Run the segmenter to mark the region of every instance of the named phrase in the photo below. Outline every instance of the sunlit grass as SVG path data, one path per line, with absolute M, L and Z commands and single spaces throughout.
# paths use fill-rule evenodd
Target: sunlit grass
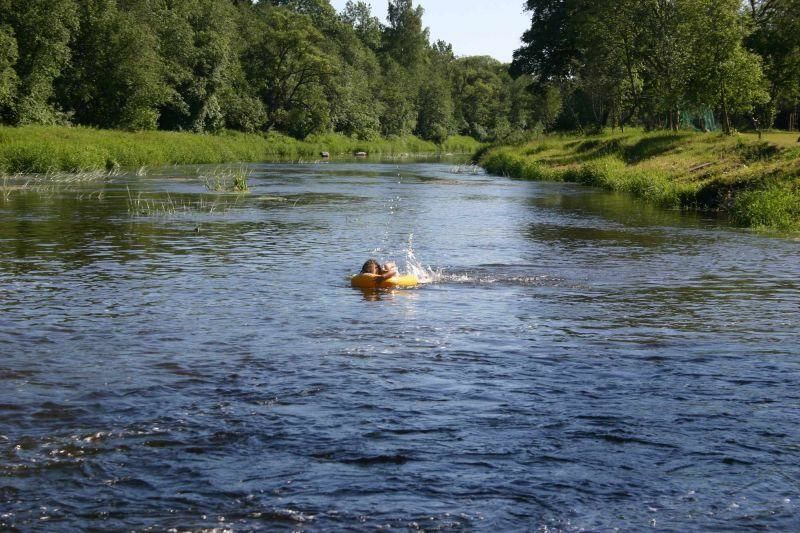
M 322 152 L 328 152 L 333 157 L 350 157 L 358 151 L 373 155 L 428 154 L 453 152 L 472 153 L 481 145 L 470 137 L 451 137 L 441 147 L 413 136 L 396 137 L 364 141 L 337 134 L 314 135 L 302 141 L 278 133 L 254 134 L 226 131 L 216 135 L 205 135 L 175 132 L 124 132 L 80 127 L 26 126 L 17 128 L 0 126 L 0 174 L 92 171 L 125 169 L 138 169 L 143 172 L 149 167 L 170 164 L 212 164 L 266 161 L 320 161 Z
M 634 130 L 621 133 L 590 136 L 562 135 L 547 136 L 523 146 L 491 148 L 482 155 L 481 163 L 488 172 L 520 179 L 577 182 L 613 190 L 628 192 L 655 204 L 673 208 L 714 210 L 729 213 L 734 221 L 742 225 L 761 228 L 800 229 L 800 196 L 798 182 L 800 178 L 800 146 L 795 133 L 767 132 L 760 141 L 755 134 L 730 136 L 687 132 L 645 132 Z
M 734 218 L 739 224 L 759 229 L 768 229 L 772 228 L 787 231 L 800 231 L 800 189 L 783 186 L 773 185 L 764 189 L 743 191 L 735 199 L 731 210 Z

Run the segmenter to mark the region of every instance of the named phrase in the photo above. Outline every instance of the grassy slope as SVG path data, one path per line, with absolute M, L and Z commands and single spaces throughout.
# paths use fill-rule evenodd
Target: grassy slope
M 736 223 L 745 226 L 793 231 L 800 230 L 800 149 L 796 133 L 767 133 L 760 143 L 755 135 L 743 134 L 731 137 L 715 134 L 635 131 L 594 136 L 548 136 L 520 147 L 499 147 L 488 150 L 481 156 L 481 164 L 490 172 L 521 179 L 579 182 L 612 190 L 629 192 L 648 201 L 670 208 L 719 210 L 730 214 Z
M 388 155 L 447 152 L 473 153 L 480 145 L 469 137 L 452 137 L 441 146 L 412 136 L 371 141 L 362 141 L 335 134 L 314 136 L 302 141 L 278 134 L 259 135 L 227 132 L 217 135 L 202 135 L 172 132 L 128 132 L 101 130 L 79 127 L 59 127 L 30 126 L 17 128 L 0 127 L 0 173 L 42 173 L 52 171 L 77 171 L 172 164 L 194 164 L 296 159 L 302 157 L 318 158 L 321 151 L 327 151 L 334 155 L 351 154 L 358 151 Z

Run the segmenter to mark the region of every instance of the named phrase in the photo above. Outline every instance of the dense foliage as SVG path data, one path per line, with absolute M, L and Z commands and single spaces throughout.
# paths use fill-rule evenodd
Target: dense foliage
M 456 58 L 449 44 L 431 41 L 422 19 L 424 10 L 409 0 L 390 0 L 386 24 L 375 18 L 368 3 L 350 1 L 340 14 L 325 0 L 0 0 L 0 122 L 10 125 L 69 124 L 132 130 L 282 132 L 297 138 L 333 132 L 364 140 L 412 134 L 439 144 L 453 134 L 468 134 L 480 140 L 511 139 L 544 124 L 549 112 L 531 111 L 538 96 L 527 90 L 530 83 L 512 79 L 504 65 L 488 57 Z M 549 103 L 554 95 L 544 95 L 542 102 Z
M 524 46 L 515 53 L 512 72 L 535 80 L 540 94 L 556 90 L 564 106 L 558 117 L 559 125 L 566 129 L 595 129 L 639 123 L 649 129 L 693 127 L 713 130 L 717 123 L 727 133 L 735 127 L 760 129 L 774 125 L 788 127 L 793 113 L 796 120 L 800 98 L 800 0 L 595 0 L 527 0 L 526 7 L 531 14 L 533 24 L 523 37 Z

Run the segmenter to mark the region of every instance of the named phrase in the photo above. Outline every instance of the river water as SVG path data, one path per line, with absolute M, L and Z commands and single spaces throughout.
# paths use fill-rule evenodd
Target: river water
M 509 181 L 445 162 L 252 165 L 249 195 L 210 194 L 196 175 L 217 170 L 175 167 L 14 191 L 0 198 L 0 528 L 31 530 L 95 529 L 370 530 L 381 528 L 488 530 L 798 530 L 800 522 L 800 240 L 728 228 L 722 220 L 647 207 L 621 196 L 574 185 Z M 348 278 L 367 258 L 392 259 L 430 281 L 416 289 L 373 293 L 350 288 Z

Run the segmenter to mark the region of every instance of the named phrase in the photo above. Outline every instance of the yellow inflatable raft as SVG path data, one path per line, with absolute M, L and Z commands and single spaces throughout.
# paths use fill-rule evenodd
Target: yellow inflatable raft
M 398 275 L 386 280 L 381 280 L 380 277 L 374 274 L 362 274 L 353 275 L 350 282 L 353 287 L 364 289 L 390 289 L 399 287 L 404 288 L 413 287 L 419 284 L 419 279 L 415 276 L 410 274 L 406 275 Z

